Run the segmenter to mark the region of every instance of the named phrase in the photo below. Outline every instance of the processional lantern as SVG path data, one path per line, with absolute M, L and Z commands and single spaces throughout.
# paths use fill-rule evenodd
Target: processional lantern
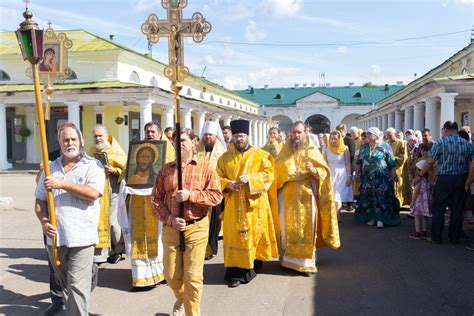
M 27 9 L 28 1 L 26 0 L 26 8 L 23 14 L 25 20 L 20 24 L 20 28 L 16 32 L 16 34 L 22 55 L 24 60 L 28 60 L 31 65 L 34 87 L 36 103 L 36 111 L 40 134 L 44 172 L 45 177 L 50 176 L 50 172 L 48 148 L 47 142 L 41 94 L 38 71 L 38 64 L 43 58 L 44 43 L 43 42 L 43 31 L 39 28 L 37 23 L 32 20 L 33 14 Z M 51 190 L 47 190 L 47 197 L 48 217 L 52 226 L 56 227 L 56 221 L 53 195 Z M 60 262 L 57 244 L 57 239 L 54 235 L 52 239 L 54 263 L 59 266 Z

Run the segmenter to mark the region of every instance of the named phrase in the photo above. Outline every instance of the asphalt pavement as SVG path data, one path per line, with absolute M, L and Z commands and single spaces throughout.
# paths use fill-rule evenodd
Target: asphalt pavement
M 228 288 L 223 281 L 224 272 L 221 241 L 219 255 L 205 264 L 203 297 L 201 307 L 202 315 L 470 315 L 474 315 L 474 252 L 465 249 L 466 240 L 461 244 L 446 243 L 438 245 L 422 240 L 412 240 L 407 237 L 413 230 L 413 220 L 404 218 L 401 226 L 381 229 L 354 223 L 351 213 L 343 213 L 340 227 L 342 246 L 338 251 L 325 248 L 318 250 L 318 273 L 312 277 L 303 277 L 298 274 L 280 270 L 278 261 L 266 262 L 261 273 L 249 284 L 233 289 Z M 11 315 L 39 315 L 49 305 L 48 268 L 39 224 L 33 211 L 34 176 L 29 174 L 17 175 L 1 174 L 0 179 L 0 197 L 13 197 L 16 211 L 0 211 L 0 314 Z M 165 284 L 147 292 L 130 292 L 131 285 L 130 262 L 127 258 L 115 265 L 105 264 L 100 266 L 98 287 L 92 292 L 90 313 L 96 315 L 166 315 L 170 313 L 174 302 L 172 291 Z M 474 239 L 474 234 L 470 230 L 467 234 Z

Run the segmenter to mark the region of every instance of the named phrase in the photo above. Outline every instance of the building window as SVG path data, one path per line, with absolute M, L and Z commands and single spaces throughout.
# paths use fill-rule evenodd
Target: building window
M 0 81 L 10 81 L 11 79 L 10 77 L 5 71 L 1 70 L 0 71 Z
M 136 83 L 140 83 L 140 79 L 138 73 L 135 71 L 133 71 L 130 75 L 129 81 Z
M 192 98 L 192 92 L 191 88 L 188 88 L 187 93 L 186 92 L 187 96 L 191 96 Z
M 362 96 L 363 95 L 359 92 L 358 92 L 354 94 L 353 97 L 354 98 L 361 98 Z
M 274 97 L 274 99 L 281 99 L 282 98 L 281 94 L 276 94 Z
M 461 72 L 461 75 L 467 75 L 467 68 L 463 68 Z
M 158 83 L 156 78 L 154 77 L 152 77 L 150 81 L 150 86 L 157 87 L 158 87 Z

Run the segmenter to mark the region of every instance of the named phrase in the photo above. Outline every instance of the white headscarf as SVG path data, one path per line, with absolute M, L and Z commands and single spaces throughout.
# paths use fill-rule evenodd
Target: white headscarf
M 226 144 L 222 131 L 218 122 L 210 121 L 205 121 L 202 128 L 200 135 L 200 139 L 203 139 L 205 133 L 216 135 L 217 139 L 225 146 L 226 146 Z

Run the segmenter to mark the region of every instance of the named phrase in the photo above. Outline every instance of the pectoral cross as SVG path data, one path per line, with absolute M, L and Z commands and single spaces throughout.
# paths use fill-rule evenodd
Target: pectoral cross
M 203 16 L 200 12 L 195 12 L 190 19 L 183 19 L 183 10 L 187 5 L 188 0 L 162 0 L 162 7 L 167 10 L 167 20 L 160 20 L 156 14 L 150 14 L 141 27 L 142 32 L 147 38 L 150 43 L 154 44 L 158 42 L 160 37 L 168 37 L 168 44 L 169 62 L 164 71 L 164 75 L 172 81 L 182 82 L 189 73 L 188 69 L 184 64 L 184 37 L 191 37 L 197 43 L 202 42 L 205 36 L 211 31 L 212 27 L 210 23 Z

